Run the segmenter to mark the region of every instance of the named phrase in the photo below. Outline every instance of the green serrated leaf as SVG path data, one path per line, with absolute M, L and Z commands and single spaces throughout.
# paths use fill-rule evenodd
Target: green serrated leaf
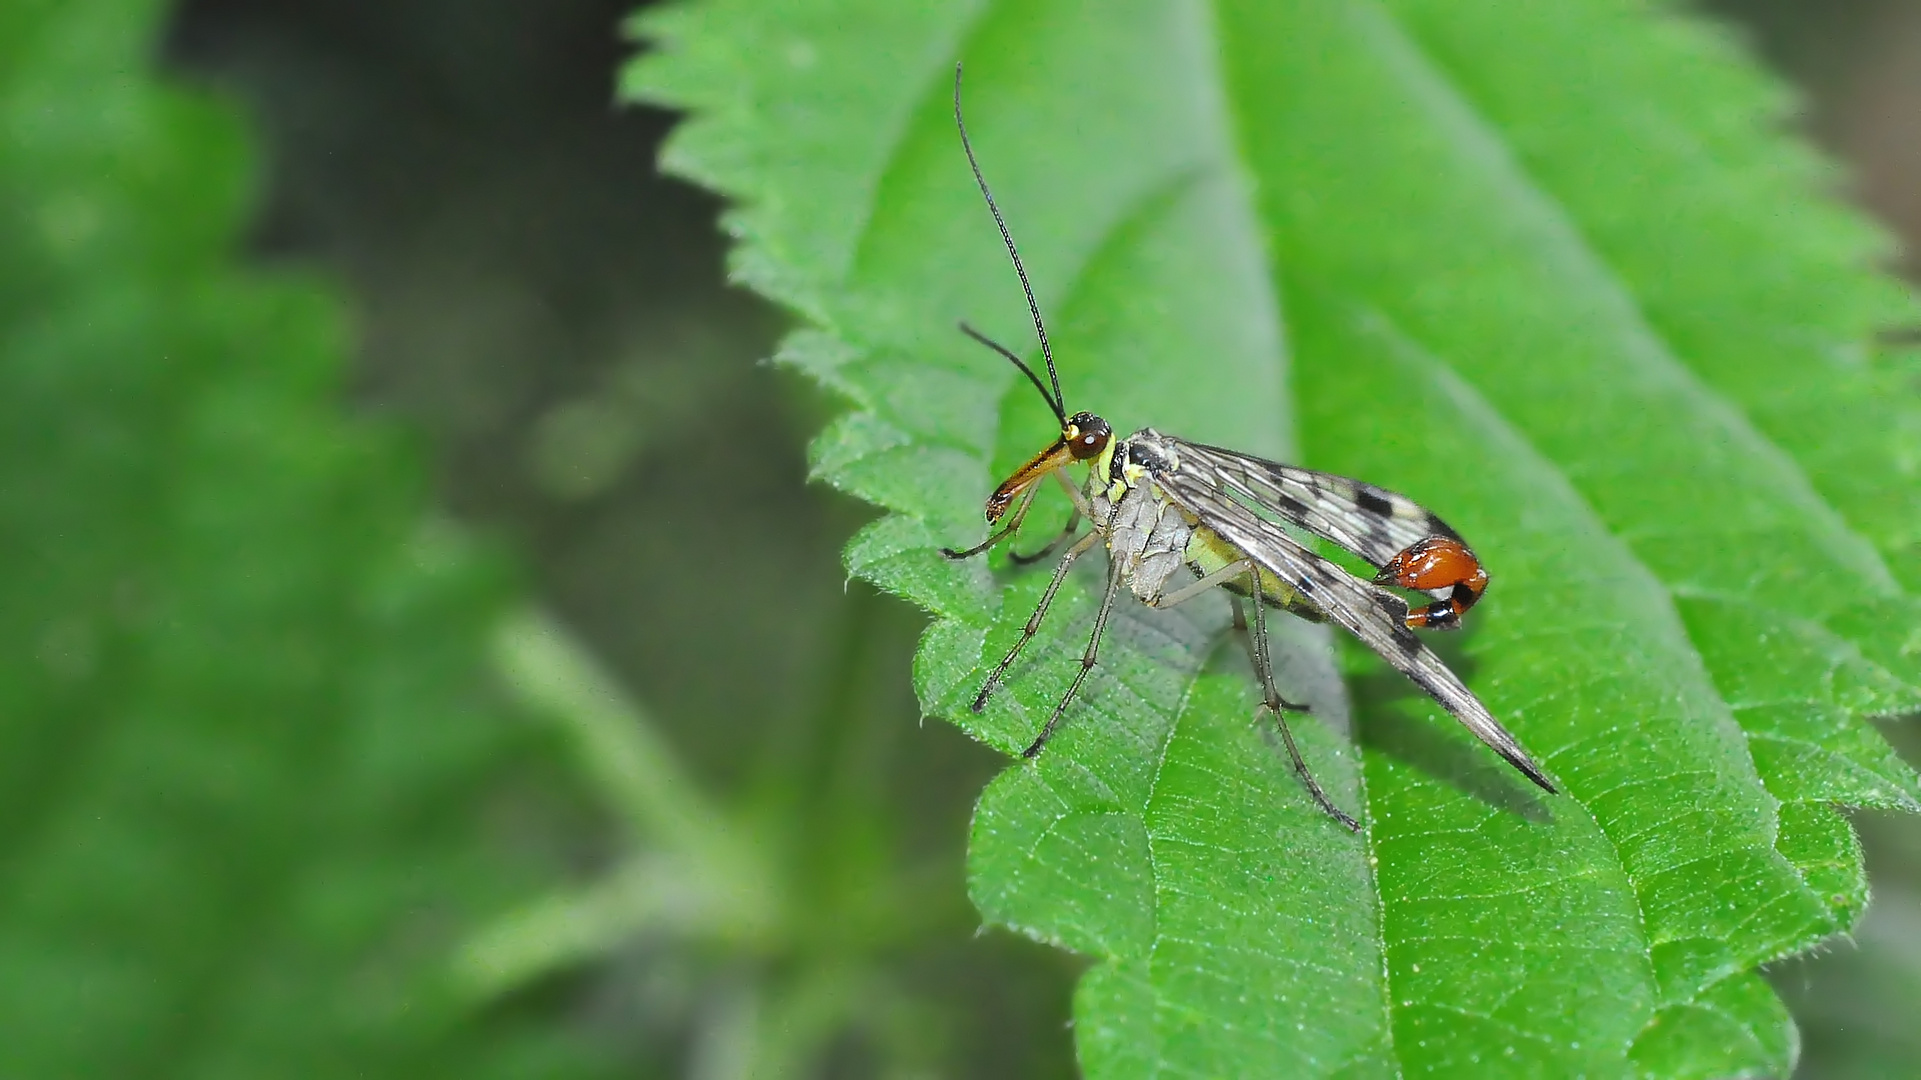
M 1916 405 L 1863 344 L 1880 325 L 1912 322 L 1913 300 L 1867 267 L 1875 237 L 1815 194 L 1811 157 L 1767 130 L 1779 96 L 1702 26 L 1616 0 L 1523 6 L 1457 1 L 994 4 L 706 1 L 644 20 L 660 52 L 629 69 L 629 94 L 693 110 L 665 162 L 735 198 L 736 273 L 812 321 L 785 353 L 854 405 L 814 446 L 816 475 L 892 511 L 849 545 L 849 568 L 935 612 L 916 667 L 924 707 L 1010 754 L 1030 739 L 1069 678 L 1093 616 L 1095 573 L 1077 574 L 996 702 L 976 717 L 966 703 L 1038 599 L 1045 575 L 944 563 L 932 549 L 979 536 L 978 503 L 996 478 L 1052 436 L 1052 419 L 1023 380 L 950 329 L 964 317 L 1005 342 L 1027 341 L 1024 310 L 956 143 L 949 100 L 953 61 L 966 59 L 969 126 L 1048 313 L 1068 408 L 1363 477 L 1415 495 L 1472 538 L 1496 582 L 1449 658 L 1567 791 L 1542 797 L 1384 666 L 1356 659 L 1351 708 L 1322 629 L 1295 624 L 1281 643 L 1285 688 L 1316 706 L 1297 729 L 1335 801 L 1364 812 L 1366 835 L 1352 838 L 1319 813 L 1255 726 L 1249 668 L 1216 603 L 1168 614 L 1122 609 L 1083 697 L 1039 761 L 1008 769 L 981 798 L 970 857 L 974 900 L 990 920 L 1095 958 L 1074 1006 L 1081 1062 L 1088 1075 L 1776 1075 L 1792 1067 L 1794 1030 L 1754 968 L 1847 929 L 1867 900 L 1857 843 L 1834 804 L 1921 807 L 1918 780 L 1868 722 L 1921 705 L 1913 583 Z

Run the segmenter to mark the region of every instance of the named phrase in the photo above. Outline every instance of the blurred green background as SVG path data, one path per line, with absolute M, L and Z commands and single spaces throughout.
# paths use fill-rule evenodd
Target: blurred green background
M 781 315 L 724 282 L 714 200 L 652 171 L 654 149 L 675 118 L 611 101 L 628 4 L 606 0 L 192 0 L 181 4 L 0 2 L 0 438 L 0 541 L 17 571 L 0 589 L 10 662 L 0 668 L 0 1076 L 1069 1076 L 1072 959 L 998 931 L 981 933 L 963 890 L 962 848 L 972 800 L 999 762 L 943 723 L 920 724 L 908 674 L 920 616 L 843 575 L 838 547 L 869 512 L 805 481 L 804 445 L 832 408 L 801 380 L 763 364 L 784 326 Z M 1720 0 L 1710 6 L 1808 96 L 1807 131 L 1852 168 L 1851 196 L 1921 249 L 1921 5 L 1901 0 Z M 1860 814 L 1877 896 L 1860 939 L 1770 972 L 1802 1022 L 1806 1077 L 1921 1076 L 1921 822 Z M 1921 739 L 1890 729 L 1915 761 Z

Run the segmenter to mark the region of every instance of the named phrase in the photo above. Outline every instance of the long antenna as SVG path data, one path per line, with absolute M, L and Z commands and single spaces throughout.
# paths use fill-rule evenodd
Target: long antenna
M 967 134 L 961 107 L 962 64 L 957 61 L 954 91 L 954 110 L 957 126 L 973 175 L 999 229 L 1024 291 L 1044 358 L 1052 391 L 1051 405 L 1056 414 L 1064 417 L 1064 404 L 1042 317 L 1028 277 L 1008 228 L 982 174 Z M 1010 354 L 988 342 L 993 347 L 1012 358 Z M 1030 370 L 1029 377 L 1035 378 Z
M 975 341 L 993 350 L 1014 364 L 1042 394 L 1064 429 L 1068 426 L 1066 416 L 1060 403 L 1049 397 L 1047 388 L 1040 380 L 1032 368 L 1010 350 L 982 334 L 963 320 L 959 325 L 960 330 Z

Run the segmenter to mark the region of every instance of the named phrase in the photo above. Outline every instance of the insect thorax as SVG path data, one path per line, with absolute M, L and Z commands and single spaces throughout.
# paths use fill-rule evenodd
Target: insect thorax
M 1130 484 L 1153 474 L 1179 469 L 1179 455 L 1172 443 L 1152 428 L 1143 428 L 1121 441 L 1110 455 L 1108 465 L 1108 480 Z
M 1106 541 L 1125 585 L 1137 596 L 1151 603 L 1168 591 L 1170 580 L 1183 565 L 1202 576 L 1243 558 L 1245 554 L 1164 494 L 1157 480 L 1182 468 L 1178 443 L 1147 427 L 1114 445 L 1106 470 L 1090 474 L 1087 493 L 1097 522 L 1113 520 Z M 1261 599 L 1270 605 L 1315 621 L 1325 618 L 1316 606 L 1290 583 L 1265 570 L 1259 570 Z M 1222 583 L 1231 591 L 1251 598 L 1252 591 L 1244 579 Z
M 1156 476 L 1178 465 L 1156 432 L 1144 428 L 1114 447 L 1105 469 L 1090 473 L 1087 492 L 1096 522 L 1108 522 L 1105 540 L 1123 583 L 1138 597 L 1152 602 L 1164 593 L 1170 578 L 1188 562 L 1187 549 L 1197 527 L 1193 518 L 1165 497 L 1155 482 Z

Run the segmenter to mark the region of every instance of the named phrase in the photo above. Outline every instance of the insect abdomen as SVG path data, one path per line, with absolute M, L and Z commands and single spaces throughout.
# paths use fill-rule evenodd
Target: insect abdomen
M 1261 589 L 1261 599 L 1268 605 L 1314 622 L 1325 621 L 1325 615 L 1305 592 L 1264 568 L 1257 568 Z M 1205 575 L 1243 558 L 1241 552 L 1212 530 L 1205 527 L 1197 527 L 1189 541 L 1185 553 L 1186 561 L 1198 574 Z M 1245 578 L 1235 578 L 1223 583 L 1223 587 L 1240 596 L 1249 597 L 1249 591 Z

